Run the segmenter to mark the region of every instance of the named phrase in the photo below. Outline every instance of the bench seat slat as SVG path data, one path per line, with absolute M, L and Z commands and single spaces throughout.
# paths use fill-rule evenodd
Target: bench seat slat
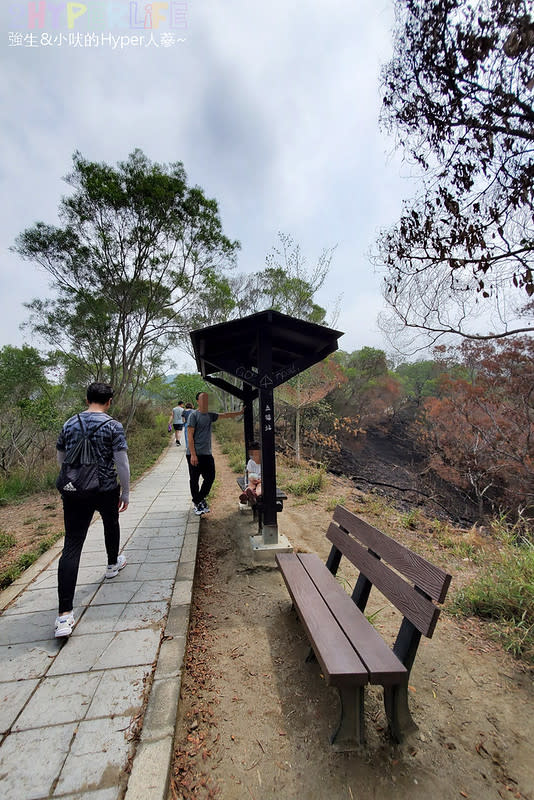
M 386 597 L 390 600 L 401 613 L 415 625 L 422 634 L 428 637 L 432 636 L 440 611 L 433 603 L 418 592 L 400 576 L 393 571 L 335 525 L 331 524 L 327 533 L 328 538 L 371 582 Z
M 299 559 L 308 573 L 344 632 L 368 670 L 370 683 L 388 686 L 406 683 L 408 674 L 406 668 L 388 646 L 379 633 L 371 624 L 336 580 L 316 554 L 298 554 Z
M 335 510 L 333 517 L 334 521 L 367 547 L 373 550 L 385 561 L 396 569 L 436 601 L 440 603 L 444 602 L 451 580 L 451 575 L 427 561 L 426 559 L 408 549 L 357 516 L 342 506 L 338 506 Z
M 276 554 L 276 559 L 289 592 L 324 674 L 327 683 L 336 686 L 362 686 L 368 684 L 368 671 L 350 644 L 301 562 L 294 553 Z

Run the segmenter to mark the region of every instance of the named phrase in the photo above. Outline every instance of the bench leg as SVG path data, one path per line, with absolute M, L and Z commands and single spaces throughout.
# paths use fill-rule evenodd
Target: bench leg
M 418 727 L 414 721 L 410 712 L 408 704 L 408 689 L 406 685 L 400 686 L 384 687 L 384 704 L 389 726 L 389 731 L 392 738 L 396 743 L 401 743 L 405 734 L 418 730 Z
M 365 743 L 364 708 L 364 686 L 356 687 L 338 688 L 341 706 L 341 715 L 338 727 L 332 735 L 330 740 L 334 750 L 340 752 L 355 750 Z

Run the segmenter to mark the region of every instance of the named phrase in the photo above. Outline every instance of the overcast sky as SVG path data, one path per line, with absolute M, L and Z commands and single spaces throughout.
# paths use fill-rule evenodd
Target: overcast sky
M 342 293 L 338 329 L 346 332 L 339 345 L 348 352 L 366 345 L 386 347 L 375 321 L 381 307 L 380 280 L 367 257 L 379 230 L 395 222 L 412 187 L 393 144 L 378 128 L 380 67 L 392 56 L 393 0 L 269 0 L 263 3 L 246 0 L 170 0 L 152 6 L 152 29 L 143 28 L 146 0 L 84 0 L 74 4 L 63 0 L 2 0 L 0 15 L 2 35 L 1 129 L 1 184 L 4 201 L 0 224 L 1 268 L 0 287 L 0 345 L 39 344 L 18 329 L 27 313 L 22 303 L 50 292 L 48 276 L 8 251 L 18 233 L 40 220 L 55 224 L 59 199 L 67 188 L 61 179 L 70 169 L 73 151 L 80 150 L 85 158 L 116 164 L 138 146 L 154 162 L 182 161 L 190 184 L 197 184 L 218 201 L 225 234 L 240 241 L 239 271 L 264 268 L 266 255 L 277 242 L 277 231 L 291 234 L 311 263 L 323 249 L 337 244 L 327 285 L 316 299 L 329 309 Z

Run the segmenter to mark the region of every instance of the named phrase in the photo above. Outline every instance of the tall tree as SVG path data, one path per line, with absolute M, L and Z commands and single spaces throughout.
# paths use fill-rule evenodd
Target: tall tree
M 279 245 L 273 247 L 266 257 L 267 268 L 261 273 L 262 290 L 261 295 L 264 308 L 271 308 L 296 317 L 320 324 L 325 321 L 326 311 L 315 303 L 315 296 L 324 283 L 329 271 L 335 247 L 323 249 L 314 265 L 310 266 L 300 247 L 289 234 L 278 233 Z
M 415 335 L 425 331 L 434 341 L 448 333 L 479 339 L 501 337 L 534 330 L 533 273 L 534 241 L 534 125 L 533 88 L 534 21 L 529 0 L 396 0 L 396 33 L 393 58 L 383 71 L 384 94 L 382 120 L 387 130 L 396 131 L 408 158 L 423 168 L 423 193 L 406 204 L 399 223 L 379 236 L 375 258 L 385 270 L 384 295 L 392 313 L 384 322 L 392 335 L 407 327 Z M 478 332 L 481 323 L 489 333 Z
M 206 197 L 200 187 L 189 187 L 182 162 L 165 165 L 153 163 L 138 149 L 115 167 L 86 160 L 77 151 L 73 158 L 73 171 L 64 179 L 73 191 L 61 200 L 59 208 L 60 228 L 40 222 L 20 235 L 14 248 L 23 258 L 39 264 L 53 277 L 57 296 L 50 300 L 36 299 L 29 305 L 33 328 L 86 372 L 88 379 L 106 380 L 114 384 L 117 403 L 122 405 L 127 423 L 131 419 L 142 388 L 164 361 L 169 348 L 177 344 L 189 328 L 188 317 L 199 281 L 206 275 L 215 276 L 223 269 L 233 264 L 238 243 L 230 240 L 223 234 L 216 201 Z
M 312 406 L 324 398 L 332 391 L 340 386 L 346 379 L 340 366 L 333 357 L 326 359 L 314 365 L 279 387 L 276 391 L 276 397 L 295 412 L 295 459 L 300 462 L 301 452 L 301 414 L 304 409 Z
M 390 420 L 399 402 L 402 398 L 401 383 L 397 376 L 389 372 L 385 351 L 370 347 L 365 347 L 351 353 L 340 353 L 338 357 L 343 365 L 346 381 L 333 396 L 335 410 L 343 417 L 351 417 L 360 433 L 369 426 Z

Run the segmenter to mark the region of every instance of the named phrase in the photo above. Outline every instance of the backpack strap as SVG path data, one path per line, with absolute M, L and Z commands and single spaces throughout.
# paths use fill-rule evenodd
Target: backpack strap
M 81 417 L 78 413 L 77 416 L 81 430 L 83 436 L 88 439 L 92 438 L 93 436 L 99 429 L 112 420 L 110 419 L 105 420 L 90 431 L 86 433 L 86 428 L 85 428 Z

